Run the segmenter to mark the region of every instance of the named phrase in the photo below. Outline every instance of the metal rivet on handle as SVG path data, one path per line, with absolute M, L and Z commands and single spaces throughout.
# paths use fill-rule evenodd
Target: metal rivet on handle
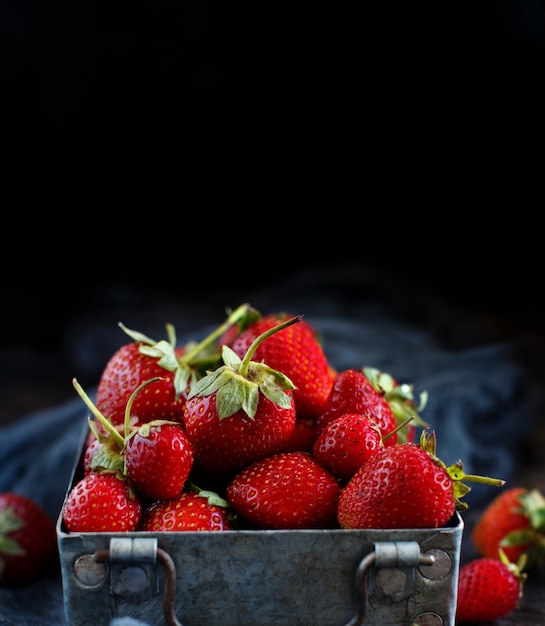
M 434 612 L 425 612 L 416 616 L 413 621 L 413 626 L 444 626 L 444 621 L 441 616 Z
M 77 558 L 74 564 L 74 575 L 80 584 L 87 587 L 94 587 L 104 582 L 107 574 L 107 566 L 103 563 L 98 563 L 95 559 L 93 554 L 86 554 Z
M 424 562 L 419 565 L 419 570 L 422 576 L 431 580 L 436 580 L 444 578 L 451 572 L 453 563 L 449 554 L 443 550 L 435 548 L 423 553 L 423 556 L 431 556 L 435 559 L 431 564 Z

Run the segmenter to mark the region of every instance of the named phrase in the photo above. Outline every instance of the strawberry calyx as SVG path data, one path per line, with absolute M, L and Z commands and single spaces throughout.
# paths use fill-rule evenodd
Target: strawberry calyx
M 519 599 L 522 598 L 524 584 L 527 578 L 526 568 L 528 555 L 526 553 L 522 553 L 516 562 L 511 562 L 503 550 L 499 547 L 499 559 L 514 576 L 517 580 L 519 585 Z
M 523 515 L 528 518 L 529 524 L 527 528 L 511 530 L 500 542 L 500 547 L 513 547 L 521 545 L 527 545 L 525 552 L 528 560 L 527 567 L 532 567 L 545 568 L 545 499 L 542 493 L 536 487 L 521 494 L 518 499 L 520 506 L 515 512 Z
M 242 409 L 251 420 L 256 414 L 260 392 L 269 400 L 282 408 L 289 409 L 293 397 L 285 391 L 292 390 L 296 387 L 287 376 L 263 363 L 250 360 L 260 344 L 273 334 L 301 320 L 303 316 L 299 315 L 291 318 L 265 331 L 254 340 L 242 359 L 227 345 L 222 346 L 222 357 L 224 364 L 197 381 L 190 391 L 188 399 L 197 395 L 206 396 L 217 393 L 216 409 L 219 419 L 225 419 Z
M 190 480 L 188 479 L 185 484 L 189 490 L 195 492 L 201 497 L 206 498 L 207 502 L 210 506 L 216 506 L 225 509 L 228 521 L 233 524 L 236 524 L 237 518 L 233 510 L 228 501 L 221 497 L 217 492 L 203 489 L 198 486 Z
M 463 464 L 460 459 L 454 464 L 447 467 L 445 463 L 436 455 L 436 437 L 435 432 L 432 428 L 427 428 L 421 433 L 420 440 L 420 445 L 433 459 L 436 464 L 444 468 L 452 481 L 456 510 L 461 511 L 468 509 L 468 504 L 460 500 L 471 491 L 471 487 L 467 485 L 464 481 L 497 486 L 503 486 L 506 480 L 489 477 L 464 473 Z
M 217 493 L 218 492 L 203 489 L 198 486 L 189 479 L 186 483 L 188 489 L 197 493 L 201 496 L 206 498 L 210 505 L 218 506 L 227 509 L 231 508 L 230 507 L 229 503 Z
M 422 391 L 419 395 L 417 403 L 414 393 L 414 385 L 405 383 L 400 384 L 391 375 L 376 368 L 366 366 L 362 368 L 362 371 L 375 390 L 383 395 L 385 399 L 388 402 L 397 423 L 403 427 L 399 430 L 398 436 L 400 441 L 406 441 L 410 417 L 412 427 L 428 428 L 429 424 L 418 414 L 423 411 L 427 404 L 428 396 L 428 391 Z
M 161 377 L 155 377 L 140 384 L 132 393 L 125 408 L 124 433 L 120 433 L 112 423 L 102 414 L 75 378 L 71 381 L 77 392 L 89 409 L 94 417 L 105 429 L 105 434 L 96 427 L 96 423 L 88 416 L 88 423 L 91 431 L 101 444 L 94 453 L 90 461 L 90 467 L 95 471 L 116 473 L 120 479 L 126 479 L 127 475 L 124 450 L 128 439 L 140 430 L 149 434 L 150 427 L 159 423 L 178 423 L 165 420 L 156 420 L 136 427 L 131 424 L 131 412 L 134 401 L 139 392 L 150 384 L 163 380 Z
M 26 553 L 19 543 L 7 535 L 20 529 L 25 526 L 25 522 L 21 518 L 12 506 L 8 506 L 4 510 L 0 511 L 0 574 L 3 563 L 1 555 L 22 556 Z

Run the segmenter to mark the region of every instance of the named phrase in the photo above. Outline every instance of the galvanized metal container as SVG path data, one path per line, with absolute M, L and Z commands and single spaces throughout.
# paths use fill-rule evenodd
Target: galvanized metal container
M 60 514 L 57 525 L 66 618 L 69 626 L 107 626 L 114 617 L 129 616 L 151 625 L 188 626 L 372 626 L 454 626 L 463 521 L 457 513 L 446 527 L 437 529 L 371 530 L 331 530 L 184 532 L 162 533 L 140 532 L 110 534 L 104 533 L 67 533 Z M 67 493 L 80 473 L 82 459 L 80 453 Z

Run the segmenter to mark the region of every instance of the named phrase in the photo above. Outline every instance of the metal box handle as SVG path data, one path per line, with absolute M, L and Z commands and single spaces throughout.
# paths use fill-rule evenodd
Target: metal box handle
M 121 563 L 125 564 L 140 563 L 154 564 L 159 560 L 165 571 L 165 583 L 162 600 L 163 612 L 167 626 L 184 626 L 176 619 L 174 608 L 176 589 L 176 569 L 174 561 L 166 551 L 158 547 L 158 542 L 156 538 L 126 538 L 112 537 L 110 541 L 110 546 L 108 550 L 99 550 L 94 553 L 94 557 L 97 562 Z
M 367 587 L 369 571 L 373 565 L 377 568 L 390 567 L 415 567 L 419 565 L 433 565 L 436 561 L 434 554 L 421 554 L 419 543 L 411 541 L 406 542 L 379 542 L 374 544 L 374 550 L 365 556 L 359 563 L 355 576 L 357 592 L 360 597 L 360 612 L 350 620 L 345 626 L 361 626 L 364 622 L 367 615 L 368 605 L 368 594 Z

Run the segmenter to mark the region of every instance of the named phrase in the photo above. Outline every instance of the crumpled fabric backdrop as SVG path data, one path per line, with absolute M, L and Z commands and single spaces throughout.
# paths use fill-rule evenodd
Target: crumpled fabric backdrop
M 515 337 L 487 336 L 487 326 L 477 326 L 474 319 L 427 294 L 369 269 L 349 267 L 331 272 L 303 271 L 290 280 L 264 290 L 249 293 L 247 301 L 263 312 L 282 311 L 302 314 L 322 333 L 325 351 L 336 369 L 371 366 L 390 372 L 401 382 L 414 383 L 415 394 L 426 389 L 430 398 L 422 415 L 436 431 L 439 455 L 448 465 L 461 459 L 467 472 L 512 479 L 520 466 L 527 440 L 537 426 L 543 400 L 539 379 L 543 377 L 535 363 L 544 362 L 544 345 Z M 31 414 L 3 428 L 0 433 L 0 491 L 12 490 L 27 494 L 43 505 L 54 519 L 58 516 L 76 457 L 88 411 L 78 396 L 71 401 Z M 62 626 L 65 622 L 61 580 L 58 567 L 54 567 L 37 582 L 20 589 L 0 589 L 0 625 L 19 625 Z M 210 327 L 200 328 L 200 314 L 193 305 L 192 316 L 184 319 L 193 330 L 177 337 L 180 343 L 204 336 Z M 472 508 L 494 496 L 493 488 L 475 485 L 466 499 Z M 130 617 L 112 616 L 112 626 L 127 626 L 140 623 Z M 109 356 L 105 349 L 94 356 L 104 364 Z M 92 345 L 92 336 L 82 341 L 82 346 Z M 112 335 L 118 337 L 119 329 L 112 323 Z M 224 321 L 220 312 L 218 323 Z

